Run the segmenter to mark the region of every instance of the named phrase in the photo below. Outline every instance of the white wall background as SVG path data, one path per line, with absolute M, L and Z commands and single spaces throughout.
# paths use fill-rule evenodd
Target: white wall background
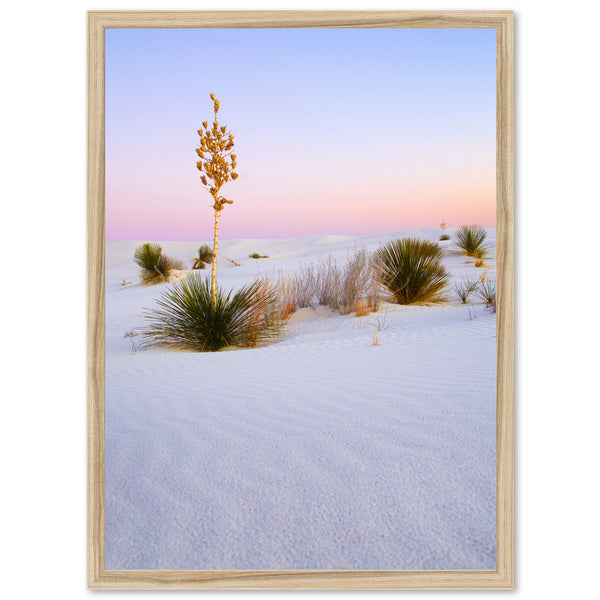
M 599 401 L 598 384 L 598 252 L 600 233 L 599 195 L 598 7 L 592 2 L 446 1 L 431 3 L 333 1 L 277 2 L 179 2 L 175 7 L 164 1 L 90 2 L 32 0 L 4 6 L 0 46 L 1 160 L 0 191 L 0 346 L 3 350 L 1 386 L 0 454 L 3 489 L 0 495 L 2 591 L 6 598 L 81 598 L 91 593 L 85 590 L 85 351 L 86 59 L 86 9 L 204 9 L 349 8 L 514 9 L 516 13 L 516 226 L 517 342 L 516 596 L 520 598 L 586 598 L 597 594 L 597 578 L 592 577 L 599 559 L 598 478 Z M 469 598 L 484 596 L 483 592 L 471 592 Z

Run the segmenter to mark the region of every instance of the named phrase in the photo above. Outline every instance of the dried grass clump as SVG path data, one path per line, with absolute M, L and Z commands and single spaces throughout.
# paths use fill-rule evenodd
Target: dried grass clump
M 476 267 L 482 267 L 486 266 L 485 260 L 488 256 L 488 252 L 486 248 L 481 247 L 474 250 L 473 256 L 475 259 L 474 263 Z
M 378 310 L 381 296 L 379 284 L 375 275 L 373 257 L 363 248 L 355 251 L 346 264 L 341 275 L 340 297 L 338 307 L 341 314 L 348 314 L 355 311 L 356 316 L 365 316 Z
M 281 302 L 281 318 L 286 319 L 298 309 L 297 290 L 297 281 L 295 277 L 286 275 L 281 269 L 276 286 Z
M 315 303 L 315 298 L 318 288 L 318 272 L 313 264 L 308 265 L 303 265 L 299 271 L 299 272 L 294 275 L 295 283 L 296 304 L 298 308 L 312 307 Z
M 390 292 L 395 302 L 402 305 L 411 304 L 428 304 L 446 301 L 445 292 L 450 275 L 441 262 L 444 255 L 443 249 L 434 242 L 425 241 L 415 238 L 406 238 L 392 241 L 378 250 L 375 255 L 376 267 L 380 281 Z
M 335 259 L 331 254 L 326 259 L 322 259 L 317 269 L 317 290 L 316 295 L 318 304 L 328 306 L 335 310 L 340 307 L 341 299 L 342 272 Z
M 271 340 L 281 333 L 283 325 L 280 314 L 280 300 L 275 289 L 268 280 L 258 280 L 245 286 L 234 294 L 217 288 L 216 303 L 212 298 L 210 281 L 194 274 L 165 291 L 157 301 L 158 308 L 144 312 L 148 325 L 141 331 L 142 347 L 159 346 L 200 351 L 216 351 L 229 347 L 252 347 Z
M 300 308 L 318 305 L 328 306 L 344 315 L 355 311 L 358 316 L 364 316 L 378 310 L 381 297 L 381 287 L 373 267 L 373 257 L 364 249 L 355 251 L 345 266 L 340 266 L 331 254 L 316 264 L 304 264 L 296 274 L 286 275 L 281 272 L 276 286 L 282 299 L 282 313 L 285 318 Z
M 142 282 L 146 285 L 152 285 L 161 283 L 167 281 L 170 274 L 174 270 L 183 268 L 181 262 L 177 260 L 162 254 L 162 249 L 159 244 L 147 242 L 139 246 L 134 253 L 134 261 L 140 268 L 140 275 Z

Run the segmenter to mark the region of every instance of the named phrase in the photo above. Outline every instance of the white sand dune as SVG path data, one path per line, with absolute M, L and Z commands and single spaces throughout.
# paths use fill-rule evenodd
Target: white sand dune
M 495 316 L 474 298 L 471 312 L 457 300 L 441 306 L 400 306 L 384 303 L 380 312 L 366 317 L 342 316 L 324 307 L 302 309 L 293 315 L 282 340 L 265 347 L 217 353 L 172 352 L 160 349 L 133 352 L 137 337 L 125 338 L 125 333 L 143 324 L 142 308 L 149 308 L 168 284 L 142 287 L 132 257 L 138 241 L 108 243 L 106 253 L 106 569 L 495 569 Z M 221 253 L 242 264 L 237 268 L 220 259 L 219 282 L 225 288 L 237 288 L 257 275 L 296 270 L 302 262 L 315 262 L 332 252 L 340 262 L 356 247 L 376 248 L 380 243 L 409 233 L 359 237 L 323 236 L 277 240 L 222 241 Z M 443 260 L 455 278 L 483 273 L 463 257 L 449 255 Z M 190 262 L 200 242 L 162 242 L 166 253 Z M 487 230 L 492 256 L 488 277 L 495 278 L 495 229 Z M 386 323 L 377 346 L 371 344 L 377 321 Z M 414 232 L 428 239 L 437 239 L 439 230 Z M 269 259 L 249 259 L 251 252 L 269 255 Z

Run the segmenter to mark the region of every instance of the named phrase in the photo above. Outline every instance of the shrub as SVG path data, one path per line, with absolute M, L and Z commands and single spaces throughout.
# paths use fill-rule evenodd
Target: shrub
M 494 281 L 490 280 L 486 280 L 486 281 L 482 283 L 478 290 L 478 294 L 481 299 L 485 302 L 486 308 L 491 308 L 493 312 L 496 312 L 496 285 Z
M 341 300 L 341 293 L 342 273 L 334 257 L 330 254 L 326 259 L 322 259 L 318 267 L 317 274 L 317 291 L 316 293 L 318 304 L 328 306 L 335 310 L 339 307 Z
M 281 315 L 283 319 L 286 319 L 298 309 L 298 305 L 296 287 L 296 279 L 293 275 L 289 276 L 284 274 L 282 270 L 280 270 L 278 281 L 277 280 L 276 288 L 281 300 Z
M 174 269 L 178 269 L 182 266 L 180 262 L 163 254 L 161 246 L 155 243 L 144 243 L 137 248 L 134 253 L 134 261 L 140 268 L 140 276 L 144 285 L 152 285 L 167 281 L 168 277 Z
M 296 304 L 298 308 L 312 307 L 314 303 L 318 287 L 318 274 L 314 265 L 310 264 L 308 265 L 303 265 L 298 273 L 294 275 L 295 284 L 294 288 L 296 296 Z
M 269 256 L 265 255 L 261 255 L 258 253 L 253 253 L 248 256 L 251 258 L 256 259 L 269 258 Z
M 354 311 L 361 316 L 377 311 L 380 303 L 380 284 L 373 269 L 373 257 L 364 249 L 356 251 L 344 267 L 339 266 L 331 254 L 316 265 L 312 263 L 302 266 L 298 272 L 292 275 L 280 274 L 277 284 L 278 289 L 283 301 L 282 313 L 287 316 L 299 309 L 317 304 L 328 306 L 342 314 L 348 314 Z
M 478 278 L 470 279 L 466 278 L 461 281 L 456 281 L 453 285 L 453 289 L 461 300 L 463 304 L 467 303 L 469 296 L 479 288 L 480 281 Z
M 283 323 L 280 317 L 279 299 L 274 289 L 267 280 L 258 280 L 245 286 L 236 293 L 225 293 L 221 288 L 217 288 L 216 303 L 212 301 L 211 282 L 195 274 L 179 282 L 165 292 L 157 301 L 158 308 L 144 312 L 148 324 L 141 332 L 144 348 L 155 345 L 200 351 L 216 351 L 230 346 L 251 347 L 271 339 L 281 333 Z
M 455 242 L 459 249 L 460 253 L 469 256 L 475 256 L 475 253 L 483 248 L 483 243 L 487 234 L 484 229 L 476 225 L 471 225 L 467 226 L 463 225 L 457 230 Z
M 450 239 L 448 235 L 445 232 L 447 225 L 445 221 L 445 219 L 442 219 L 440 226 L 442 233 L 440 237 L 440 241 L 444 241 Z
M 485 258 L 488 256 L 488 252 L 486 248 L 481 247 L 474 250 L 473 256 L 475 259 L 474 263 L 476 267 L 482 267 L 486 266 L 485 262 Z
M 349 259 L 341 274 L 338 308 L 341 314 L 348 314 L 354 311 L 357 316 L 364 316 L 378 310 L 380 298 L 380 285 L 374 276 L 373 261 L 367 250 L 363 248 L 355 251 L 354 255 Z
M 444 252 L 435 242 L 424 241 L 414 238 L 408 238 L 399 240 L 394 240 L 378 250 L 375 255 L 376 267 L 380 282 L 388 289 L 398 304 L 426 304 L 445 301 L 444 293 L 449 278 L 449 274 L 441 262 Z
M 198 257 L 193 260 L 192 268 L 197 270 L 198 269 L 205 269 L 206 264 L 211 263 L 213 259 L 213 252 L 211 248 L 206 244 L 202 244 L 198 249 Z

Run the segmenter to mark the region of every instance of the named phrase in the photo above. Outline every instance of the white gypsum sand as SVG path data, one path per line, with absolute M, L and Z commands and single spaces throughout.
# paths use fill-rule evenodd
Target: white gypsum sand
M 138 241 L 106 244 L 106 525 L 106 569 L 495 569 L 496 488 L 495 479 L 496 318 L 474 295 L 468 308 L 451 291 L 449 304 L 434 306 L 401 306 L 383 303 L 379 312 L 365 317 L 342 316 L 326 307 L 300 309 L 292 315 L 284 335 L 269 346 L 210 354 L 154 348 L 135 352 L 140 338 L 125 335 L 143 325 L 142 308 L 150 308 L 169 284 L 142 287 L 132 257 Z M 277 276 L 280 269 L 289 273 L 332 253 L 341 264 L 355 248 L 376 249 L 381 243 L 410 234 L 404 233 L 364 237 L 318 236 L 278 240 L 222 241 L 220 252 L 241 264 L 238 268 L 219 258 L 219 286 L 236 289 L 259 274 Z M 454 278 L 481 276 L 484 271 L 462 256 L 448 254 L 443 261 Z M 201 242 L 162 242 L 165 253 L 191 263 Z M 495 280 L 495 230 L 490 228 L 486 242 L 491 249 L 489 279 Z M 437 241 L 439 229 L 409 233 Z M 379 333 L 379 345 L 372 345 L 377 323 L 386 325 Z M 247 256 L 255 251 L 270 258 L 256 260 Z M 211 277 L 209 265 L 202 276 Z M 453 249 L 452 240 L 441 245 Z

